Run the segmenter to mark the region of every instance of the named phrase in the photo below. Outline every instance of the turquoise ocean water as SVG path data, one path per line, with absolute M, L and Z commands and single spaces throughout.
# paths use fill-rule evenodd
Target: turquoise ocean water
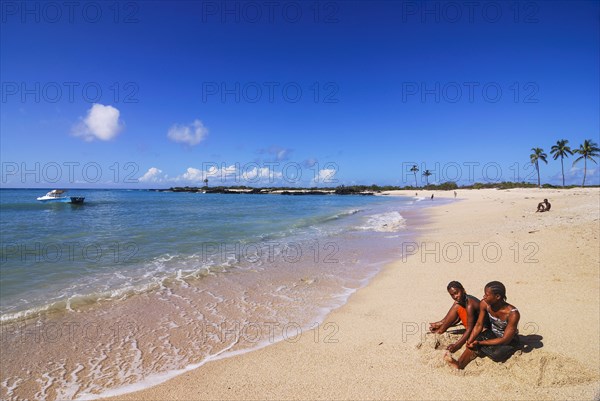
M 416 198 L 369 196 L 310 196 L 203 194 L 124 190 L 69 190 L 68 195 L 86 196 L 84 205 L 46 204 L 34 200 L 48 191 L 0 189 L 0 262 L 0 313 L 3 349 L 13 350 L 3 360 L 0 396 L 6 398 L 83 399 L 142 387 L 163 380 L 171 374 L 232 352 L 239 352 L 274 341 L 272 333 L 260 332 L 267 322 L 303 328 L 318 324 L 331 309 L 339 306 L 379 270 L 384 263 L 400 256 L 400 242 L 410 236 L 408 216 L 417 212 L 421 203 Z M 217 332 L 229 323 L 230 327 L 259 329 L 255 336 L 229 340 Z
M 287 244 L 286 240 L 295 241 L 324 239 L 345 228 L 367 226 L 369 222 L 365 216 L 384 214 L 386 205 L 403 203 L 396 198 L 353 196 L 295 196 L 202 194 L 123 190 L 72 190 L 67 194 L 86 196 L 86 202 L 82 205 L 40 203 L 34 199 L 44 194 L 45 190 L 5 190 L 0 191 L 1 268 L 0 311 L 3 320 L 14 318 L 21 313 L 79 296 L 116 294 L 166 279 L 184 271 L 190 273 L 232 264 L 226 259 L 241 251 L 241 260 L 254 261 L 250 255 L 261 244 Z M 295 257 L 290 248 L 290 259 Z

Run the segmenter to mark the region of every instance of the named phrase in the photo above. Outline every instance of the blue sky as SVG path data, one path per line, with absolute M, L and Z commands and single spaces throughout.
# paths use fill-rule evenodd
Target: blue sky
M 206 177 L 210 185 L 293 186 L 369 184 L 414 185 L 410 164 L 433 171 L 430 182 L 457 180 L 463 184 L 500 180 L 535 180 L 535 174 L 528 162 L 531 147 L 542 147 L 548 154 L 548 163 L 541 166 L 542 182 L 560 183 L 560 162 L 552 160 L 549 148 L 563 137 L 575 149 L 587 138 L 600 143 L 600 53 L 600 5 L 597 1 L 479 2 L 411 1 L 351 2 L 275 1 L 224 1 L 29 2 L 9 1 L 1 2 L 1 125 L 2 187 L 110 187 L 148 188 L 201 184 Z M 568 184 L 581 184 L 583 162 L 572 168 L 573 157 L 564 161 Z M 589 162 L 586 184 L 600 184 L 599 166 Z

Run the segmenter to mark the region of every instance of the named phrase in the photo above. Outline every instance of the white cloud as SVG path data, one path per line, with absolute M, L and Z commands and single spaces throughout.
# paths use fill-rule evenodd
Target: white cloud
M 285 148 L 282 148 L 278 146 L 271 146 L 267 152 L 273 155 L 275 155 L 275 160 L 280 161 L 286 160 L 289 158 L 290 152 L 293 150 Z
M 580 166 L 573 166 L 567 170 L 565 172 L 565 176 L 568 177 L 583 177 L 584 171 L 584 167 L 583 160 L 579 162 Z M 590 164 L 594 164 L 592 163 L 588 163 L 587 167 L 587 171 L 586 175 L 592 175 L 596 174 L 598 168 L 590 167 Z M 562 176 L 560 172 L 556 174 L 560 176 Z
M 238 173 L 238 169 L 235 165 L 231 165 L 220 169 L 209 169 L 211 175 L 219 177 L 223 177 L 236 176 L 239 172 Z
M 267 149 L 259 149 L 256 153 L 263 154 L 267 154 L 274 155 L 276 161 L 284 161 L 289 159 L 290 154 L 292 151 L 292 149 L 279 147 L 280 146 L 272 146 Z
M 314 165 L 318 163 L 318 160 L 315 158 L 311 158 L 303 161 L 303 165 L 308 168 L 310 168 L 314 166 Z
M 280 161 L 282 160 L 286 160 L 288 157 L 289 150 L 287 149 L 281 149 L 276 152 L 276 160 Z
M 312 180 L 316 183 L 331 184 L 336 183 L 339 181 L 334 177 L 338 170 L 332 169 L 321 169 L 318 173 Z
M 139 178 L 140 183 L 141 182 L 147 182 L 156 183 L 166 181 L 168 177 L 167 176 L 166 174 L 163 174 L 163 171 L 155 167 L 152 167 L 148 169 L 148 170 L 144 175 Z
M 583 160 L 579 162 L 582 166 L 572 166 L 569 170 L 565 171 L 565 177 L 568 184 L 580 185 L 582 181 L 584 174 Z M 587 166 L 586 177 L 586 185 L 598 185 L 598 182 L 600 169 L 592 163 L 588 162 Z M 592 166 L 590 168 L 590 163 Z
M 206 179 L 224 182 L 229 178 L 234 178 L 238 176 L 239 172 L 235 165 L 230 165 L 230 166 L 218 168 L 214 166 L 209 167 L 207 170 L 203 170 L 191 167 L 186 170 L 186 172 L 176 177 L 175 181 L 183 181 L 193 183 L 202 183 Z
M 196 145 L 202 141 L 208 134 L 208 130 L 203 124 L 200 120 L 196 119 L 191 125 L 181 125 L 175 124 L 170 128 L 168 132 L 167 137 L 174 142 L 179 143 L 183 143 L 192 146 Z
M 189 167 L 184 174 L 181 175 L 176 178 L 177 181 L 179 181 L 202 182 L 206 177 L 206 173 L 202 170 L 190 167 Z
M 283 175 L 282 173 L 268 167 L 256 168 L 258 167 L 253 167 L 253 168 L 242 173 L 242 178 L 246 181 L 253 183 L 259 182 L 266 183 L 273 183 L 275 180 L 282 179 Z
M 92 141 L 95 139 L 106 141 L 113 139 L 123 129 L 123 123 L 119 121 L 120 111 L 111 105 L 94 104 L 88 111 L 86 116 L 78 125 L 73 128 L 72 133 L 73 135 L 81 137 L 86 141 Z
M 181 183 L 192 184 L 204 184 L 204 179 L 208 179 L 210 183 L 214 183 L 220 185 L 237 185 L 266 184 L 271 184 L 283 178 L 283 174 L 269 167 L 243 166 L 233 165 L 219 167 L 211 166 L 204 170 L 190 167 L 182 174 L 176 177 L 173 181 Z

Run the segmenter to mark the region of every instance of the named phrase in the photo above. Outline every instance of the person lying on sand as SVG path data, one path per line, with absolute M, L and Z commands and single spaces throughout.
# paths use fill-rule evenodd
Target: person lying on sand
M 478 356 L 487 356 L 496 362 L 501 362 L 506 360 L 515 352 L 519 345 L 517 326 L 520 318 L 520 314 L 517 308 L 506 302 L 506 290 L 504 285 L 497 281 L 492 281 L 484 287 L 484 296 L 480 303 L 480 309 L 477 322 L 466 344 L 466 349 L 457 361 L 446 351 L 444 358 L 450 365 L 458 369 L 463 369 Z M 483 331 L 485 315 L 489 316 L 491 329 Z
M 480 301 L 475 297 L 467 294 L 461 283 L 457 281 L 451 281 L 447 286 L 447 290 L 450 295 L 455 301 L 444 318 L 438 322 L 430 323 L 430 331 L 433 333 L 443 334 L 449 327 L 455 326 L 460 320 L 464 326 L 466 330 L 460 339 L 456 342 L 448 346 L 447 350 L 453 353 L 462 347 L 468 339 L 477 321 L 480 307 Z
M 537 211 L 535 212 L 540 212 L 549 211 L 551 207 L 551 205 L 548 201 L 548 199 L 544 199 L 544 201 L 539 203 L 537 207 Z

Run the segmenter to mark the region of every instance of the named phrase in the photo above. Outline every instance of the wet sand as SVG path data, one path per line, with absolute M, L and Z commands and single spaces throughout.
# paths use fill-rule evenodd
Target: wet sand
M 354 209 L 330 217 L 326 225 L 328 235 L 299 236 L 249 245 L 238 251 L 234 262 L 225 263 L 226 248 L 214 246 L 212 251 L 190 257 L 183 266 L 199 266 L 153 282 L 151 287 L 119 291 L 112 298 L 105 293 L 71 298 L 33 317 L 2 321 L 0 333 L 1 360 L 0 399 L 31 399 L 63 400 L 96 398 L 108 394 L 122 394 L 167 380 L 186 370 L 197 368 L 213 360 L 240 354 L 284 340 L 295 342 L 298 335 L 320 325 L 325 316 L 345 303 L 351 294 L 364 286 L 387 263 L 401 255 L 394 245 L 402 238 L 414 238 L 412 227 L 422 225 L 423 211 L 413 206 L 414 201 L 396 198 L 384 203 L 391 205 L 365 211 Z M 240 244 L 231 243 L 228 249 L 242 248 Z M 323 329 L 335 331 L 335 325 L 326 325 Z
M 348 303 L 331 313 L 318 328 L 301 333 L 299 338 L 289 339 L 252 352 L 211 362 L 154 387 L 116 397 L 122 400 L 264 399 L 547 399 L 597 399 L 600 395 L 600 275 L 600 189 L 591 188 L 566 190 L 548 189 L 478 190 L 458 191 L 459 202 L 431 208 L 431 221 L 421 228 L 417 241 L 399 240 L 405 256 L 387 267 L 365 287 L 353 294 Z M 519 328 L 525 348 L 502 365 L 487 359 L 477 359 L 460 373 L 443 363 L 443 350 L 454 334 L 435 336 L 427 333 L 427 323 L 442 318 L 452 302 L 445 289 L 450 280 L 461 281 L 469 293 L 480 297 L 487 282 L 498 279 L 506 285 L 508 300 L 522 312 Z M 434 198 L 455 197 L 452 191 L 421 191 L 427 202 L 436 202 Z M 545 197 L 552 203 L 552 211 L 535 214 L 536 207 Z M 394 192 L 414 197 L 414 191 Z

